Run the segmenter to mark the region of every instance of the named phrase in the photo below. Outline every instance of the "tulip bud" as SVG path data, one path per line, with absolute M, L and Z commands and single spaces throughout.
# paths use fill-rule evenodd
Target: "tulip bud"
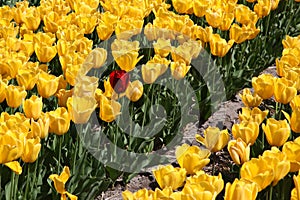
M 228 146 L 228 151 L 232 159 L 235 163 L 235 164 L 240 165 L 248 161 L 250 157 L 250 144 L 247 145 L 241 138 L 237 138 L 237 140 L 233 140 L 229 141 Z

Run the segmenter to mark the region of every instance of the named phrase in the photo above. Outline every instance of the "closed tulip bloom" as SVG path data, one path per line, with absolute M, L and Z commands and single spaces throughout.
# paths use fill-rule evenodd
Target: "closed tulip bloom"
M 168 40 L 162 38 L 158 38 L 157 42 L 154 42 L 153 44 L 154 50 L 157 55 L 159 55 L 164 58 L 168 56 L 172 49 L 171 43 L 169 38 Z
M 275 79 L 274 92 L 274 96 L 276 101 L 284 104 L 288 104 L 297 94 L 297 90 L 294 86 L 294 82 L 290 81 L 287 79 L 283 77 L 281 78 L 279 78 Z
M 167 165 L 165 166 L 161 166 L 154 170 L 153 169 L 153 174 L 157 182 L 161 189 L 163 189 L 167 187 L 171 187 L 174 191 L 175 190 L 183 185 L 186 178 L 186 170 L 183 168 L 175 168 L 171 165 Z
M 47 32 L 56 33 L 58 31 L 59 27 L 58 21 L 61 20 L 61 19 L 58 13 L 53 11 L 50 11 L 48 14 L 43 17 L 44 27 L 45 28 L 43 28 L 45 32 Z
M 299 171 L 297 176 L 295 175 L 294 174 L 293 179 L 295 187 L 295 188 L 292 189 L 291 194 L 291 200 L 299 200 L 300 198 L 300 174 Z
M 126 18 L 122 18 L 116 23 L 115 30 L 116 37 L 119 39 L 128 40 L 133 36 L 141 33 L 144 21 L 142 19 L 138 19 L 135 17 L 133 18 L 130 17 Z
M 2 103 L 5 99 L 6 98 L 5 93 L 5 89 L 7 86 L 8 81 L 6 80 L 4 80 L 0 79 L 0 103 Z
M 223 20 L 223 13 L 221 8 L 215 10 L 213 9 L 207 9 L 205 14 L 205 18 L 209 25 L 213 27 L 214 28 L 218 28 L 221 24 Z
M 240 171 L 241 178 L 242 178 L 255 182 L 258 186 L 258 191 L 260 191 L 264 189 L 271 184 L 274 178 L 274 173 L 272 168 L 269 164 L 267 160 L 260 156 L 259 158 L 253 158 L 249 161 L 244 163 L 241 168 Z
M 37 158 L 41 148 L 40 139 L 38 136 L 37 138 L 33 139 L 27 139 L 25 144 L 23 153 L 21 157 L 22 161 L 26 163 L 31 163 L 35 162 Z
M 209 42 L 212 34 L 213 34 L 213 30 L 211 26 L 206 27 L 204 28 L 200 26 L 193 26 L 192 29 L 193 33 L 191 34 L 193 34 L 195 38 L 193 39 L 197 39 L 196 38 L 206 43 L 207 42 Z
M 236 44 L 237 43 L 239 44 L 249 39 L 249 32 L 245 26 L 241 27 L 237 24 L 233 24 L 230 28 L 230 39 L 234 40 Z
M 205 130 L 204 131 L 204 137 L 198 134 L 196 134 L 196 140 L 202 144 L 206 146 L 206 148 L 213 152 L 215 152 L 219 151 L 224 148 L 227 144 L 230 138 L 229 134 L 227 129 L 223 130 L 221 130 L 217 127 L 209 127 Z
M 296 142 L 292 141 L 288 141 L 290 142 L 286 142 L 283 146 L 282 151 L 287 157 L 287 159 L 290 163 L 290 172 L 294 172 L 299 171 L 300 167 L 300 144 Z
M 142 65 L 141 70 L 143 79 L 145 83 L 150 84 L 154 83 L 156 80 L 161 74 L 162 68 L 167 68 L 167 66 L 163 64 L 150 62 L 148 62 L 144 65 Z
M 236 199 L 236 200 L 240 199 L 247 200 L 255 200 L 257 196 L 258 192 L 258 187 L 256 183 L 245 179 L 235 179 L 233 183 L 228 183 L 226 184 L 224 200 L 231 200 Z
M 18 83 L 18 85 L 23 86 L 24 86 L 26 90 L 29 90 L 33 89 L 33 88 L 37 82 L 38 78 L 39 70 L 38 72 L 37 68 L 31 68 L 27 69 L 21 69 L 18 71 L 18 75 L 16 77 Z
M 92 50 L 86 59 L 85 63 L 86 62 L 90 62 L 93 64 L 92 67 L 97 69 L 101 67 L 105 62 L 107 58 L 107 51 L 105 49 L 101 48 L 96 48 Z
M 272 97 L 274 93 L 274 88 L 275 78 L 270 74 L 262 74 L 257 77 L 253 77 L 252 80 L 252 85 L 256 94 L 257 94 L 263 99 L 268 99 Z
M 218 34 L 212 34 L 210 41 L 210 49 L 212 54 L 219 57 L 224 57 L 227 53 L 234 43 L 234 40 L 229 40 L 228 42 L 224 39 Z
M 289 80 L 293 82 L 295 84 L 293 84 L 297 91 L 299 91 L 300 89 L 300 79 L 299 72 L 296 71 L 292 69 L 288 70 L 284 70 L 284 77 Z
M 289 173 L 290 169 L 290 163 L 287 159 L 286 155 L 279 150 L 278 148 L 274 147 L 272 147 L 271 150 L 264 151 L 264 152 L 262 156 L 267 162 L 269 166 L 270 165 L 273 170 L 274 178 L 272 182 L 272 186 L 274 186 Z
M 99 106 L 100 104 L 100 110 L 99 114 L 100 118 L 101 119 L 106 122 L 111 122 L 116 119 L 116 118 L 120 113 L 121 108 L 121 104 L 114 100 L 110 100 L 106 97 L 103 95 L 102 97 L 101 95 Z
M 246 88 L 244 89 L 242 94 L 239 94 L 240 97 L 245 106 L 250 107 L 258 107 L 261 103 L 263 99 L 258 95 L 256 93 L 252 94 L 249 88 Z
M 191 146 L 187 144 L 183 144 L 183 145 L 178 147 L 175 152 L 176 158 L 178 162 L 181 167 L 186 169 L 188 175 L 189 174 L 194 174 L 198 171 L 200 170 L 210 162 L 209 155 L 210 157 L 210 151 L 206 149 L 200 149 L 199 147 L 195 146 Z
M 40 95 L 44 98 L 48 98 L 55 94 L 58 88 L 59 81 L 59 77 L 57 77 L 53 75 L 49 74 L 45 72 L 41 72 L 39 75 L 38 81 L 37 84 L 37 88 L 39 95 Z
M 48 135 L 50 120 L 48 115 L 43 114 L 37 121 L 33 121 L 35 120 L 31 119 L 31 131 L 29 132 L 27 137 L 30 138 L 34 138 L 38 137 L 42 139 L 46 138 Z
M 49 62 L 56 56 L 57 52 L 56 46 L 48 46 L 47 44 L 41 43 L 40 44 L 36 44 L 34 48 L 36 54 L 39 61 L 45 63 Z
M 295 107 L 292 109 L 292 113 L 291 116 L 287 113 L 284 111 L 282 111 L 289 122 L 290 124 L 291 130 L 295 132 L 296 133 L 300 133 L 300 124 L 299 120 L 300 114 L 300 107 Z
M 70 124 L 70 115 L 67 110 L 67 109 L 63 107 L 60 107 L 55 110 L 48 113 L 50 121 L 49 128 L 49 132 L 57 135 L 61 135 L 65 134 L 69 130 Z
M 99 23 L 96 28 L 98 37 L 102 40 L 106 40 L 109 39 L 114 31 L 114 28 L 112 24 L 105 23 L 104 21 L 100 20 Z
M 69 167 L 65 166 L 63 169 L 63 171 L 60 175 L 56 174 L 52 174 L 49 176 L 49 180 L 50 179 L 54 182 L 54 186 L 56 190 L 60 195 L 61 193 L 61 199 L 67 199 L 67 195 L 70 200 L 76 200 L 78 199 L 77 196 L 73 195 L 70 193 L 66 191 L 65 186 L 66 183 L 70 177 L 70 172 Z
M 9 80 L 15 78 L 16 78 L 17 75 L 20 68 L 21 69 L 23 65 L 23 64 L 22 60 L 18 59 L 9 58 L 5 60 L 7 61 L 2 61 L 0 64 L 0 71 L 2 75 L 2 78 L 8 79 Z
M 251 109 L 247 107 L 243 107 L 241 113 L 239 113 L 239 119 L 242 123 L 242 121 L 247 122 L 251 121 L 256 122 L 260 125 L 264 120 L 268 114 L 269 112 L 268 110 L 262 111 L 257 107 L 255 107 L 252 109 Z
M 277 146 L 277 147 L 281 146 L 286 142 L 290 135 L 291 130 L 287 120 L 277 120 L 272 118 L 268 118 L 266 124 L 262 124 L 262 128 L 266 136 L 268 143 L 272 146 Z
M 129 99 L 134 102 L 138 101 L 142 96 L 143 94 L 143 85 L 139 80 L 135 80 L 135 81 L 129 83 L 129 84 L 126 90 L 126 97 Z
M 6 87 L 5 91 L 6 101 L 9 107 L 16 108 L 20 106 L 25 98 L 27 94 L 27 93 L 24 88 L 25 87 L 10 85 Z
M 176 62 L 171 62 L 170 68 L 171 70 L 171 74 L 174 79 L 178 80 L 183 79 L 188 72 L 191 66 L 189 65 L 187 66 L 185 62 L 182 60 L 180 60 Z
M 268 15 L 269 15 L 270 12 L 272 7 L 271 0 L 258 0 L 254 7 L 254 12 L 259 16 L 257 17 L 262 18 Z
M 241 165 L 246 162 L 249 161 L 250 157 L 250 144 L 247 145 L 241 138 L 236 138 L 238 139 L 229 141 L 228 146 L 228 151 L 232 159 L 237 165 Z
M 32 119 L 37 120 L 40 116 L 41 115 L 43 106 L 42 97 L 37 97 L 35 94 L 28 99 L 26 99 L 23 103 L 23 109 L 25 114 L 27 118 L 34 118 Z
M 22 173 L 22 168 L 19 162 L 17 161 L 14 161 L 10 162 L 4 163 L 4 165 L 11 169 L 13 172 L 19 175 Z
M 232 132 L 233 136 L 235 139 L 240 138 L 247 144 L 253 145 L 255 142 L 259 134 L 259 124 L 256 122 L 243 122 L 240 124 L 234 124 L 232 127 Z
M 293 111 L 294 110 L 297 108 L 300 108 L 300 95 L 295 96 L 290 102 L 290 105 Z
M 72 101 L 68 104 L 67 105 L 73 107 L 71 108 L 68 107 L 69 113 L 70 113 L 72 117 L 72 121 L 76 124 L 82 124 L 87 123 L 92 113 L 95 109 L 97 107 L 97 103 L 94 97 L 92 96 L 85 96 L 83 97 L 73 96 L 67 101 Z
M 1 133 L 0 138 L 0 151 L 1 155 L 0 160 L 0 164 L 8 163 L 17 159 L 22 155 L 24 147 L 24 142 L 15 136 L 15 132 L 14 134 L 11 130 L 8 130 L 6 134 L 2 135 Z
M 174 200 L 172 199 L 176 200 L 170 196 L 173 194 L 173 191 L 171 187 L 166 187 L 163 189 L 155 188 L 155 190 L 153 194 L 153 199 L 165 199 Z

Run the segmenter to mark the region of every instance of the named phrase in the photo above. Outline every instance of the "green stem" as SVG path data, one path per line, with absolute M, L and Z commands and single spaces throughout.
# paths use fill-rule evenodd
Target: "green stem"
M 58 136 L 59 147 L 57 148 L 59 148 L 58 151 L 58 171 L 60 171 L 61 158 L 62 144 L 63 136 Z
M 27 174 L 26 185 L 24 197 L 24 200 L 28 199 L 29 186 L 31 182 L 31 172 L 30 174 L 31 169 L 31 165 L 30 162 L 27 166 L 27 171 L 28 169 Z
M 273 186 L 271 184 L 270 189 L 268 195 L 269 193 L 268 197 L 269 196 L 268 200 L 272 200 L 273 192 Z

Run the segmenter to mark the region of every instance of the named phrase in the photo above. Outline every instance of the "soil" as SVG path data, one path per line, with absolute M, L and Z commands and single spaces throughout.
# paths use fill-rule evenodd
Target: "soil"
M 228 129 L 231 134 L 231 128 L 234 123 L 238 123 L 238 114 L 243 106 L 242 102 L 238 94 L 234 98 L 228 101 L 221 103 L 218 110 L 204 123 L 200 125 L 198 123 L 192 124 L 188 124 L 184 129 L 184 137 L 182 143 L 187 143 L 193 145 L 201 146 L 195 139 L 195 134 L 202 134 L 205 129 L 210 126 L 216 126 L 222 129 Z M 96 200 L 122 200 L 122 191 L 128 190 L 132 192 L 135 192 L 143 188 L 155 190 L 158 186 L 151 172 L 153 169 L 147 169 L 147 171 L 139 174 L 132 178 L 128 184 L 124 185 L 121 181 L 117 182 L 114 186 L 97 197 Z M 211 161 L 203 170 L 207 173 L 211 175 L 213 170 L 215 175 L 221 173 L 223 179 L 227 182 L 233 182 L 235 175 L 231 171 L 232 162 L 226 147 L 221 151 L 217 152 L 210 157 Z M 174 166 L 178 166 L 177 162 L 176 164 L 175 152 L 171 150 L 168 154 L 169 159 Z M 276 67 L 272 66 L 263 71 L 262 73 L 269 73 L 276 77 Z M 218 195 L 217 199 L 223 199 L 224 194 L 224 190 Z

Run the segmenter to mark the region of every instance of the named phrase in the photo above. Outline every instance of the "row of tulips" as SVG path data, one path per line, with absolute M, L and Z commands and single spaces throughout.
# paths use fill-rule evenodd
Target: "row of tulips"
M 58 173 L 66 162 L 62 160 L 62 142 L 66 133 L 71 133 L 72 124 L 82 124 L 87 123 L 93 111 L 99 112 L 99 117 L 103 122 L 112 123 L 120 113 L 121 105 L 117 100 L 125 95 L 131 101 L 136 102 L 143 97 L 144 89 L 143 83 L 138 80 L 131 81 L 126 72 L 132 72 L 145 56 L 140 54 L 140 43 L 131 38 L 141 33 L 143 27 L 147 40 L 152 41 L 155 54 L 140 67 L 144 84 L 151 84 L 170 68 L 171 75 L 178 80 L 184 78 L 191 67 L 191 61 L 196 58 L 208 43 L 212 54 L 221 57 L 226 55 L 234 43 L 238 44 L 255 38 L 260 30 L 255 26 L 259 19 L 266 16 L 278 6 L 279 1 L 258 1 L 255 5 L 253 11 L 248 7 L 233 1 L 224 2 L 219 0 L 211 1 L 195 1 L 183 4 L 188 6 L 187 10 L 180 10 L 182 2 L 178 1 L 172 1 L 175 10 L 180 13 L 194 14 L 198 17 L 204 17 L 209 25 L 205 28 L 192 21 L 189 15 L 179 15 L 169 10 L 171 5 L 159 0 L 155 1 L 132 1 L 128 2 L 89 0 L 41 0 L 38 7 L 30 6 L 28 1 L 17 2 L 14 7 L 4 6 L 0 8 L 1 19 L 0 24 L 0 91 L 1 115 L 0 154 L 5 156 L 1 157 L 0 163 L 12 169 L 17 175 L 13 175 L 9 185 L 11 189 L 10 199 L 16 198 L 18 184 L 16 180 L 22 172 L 22 166 L 30 174 L 29 166 L 24 163 L 35 163 L 49 147 L 50 140 L 59 143 L 54 145 L 57 150 L 58 167 L 50 170 L 54 174 Z M 98 88 L 99 78 L 87 76 L 90 69 L 96 71 L 106 64 L 110 52 L 102 48 L 94 48 L 99 42 L 109 40 L 114 33 L 116 37 L 109 48 L 117 66 L 113 65 L 114 72 L 103 80 L 103 90 Z M 54 183 L 55 190 L 65 199 L 66 195 L 73 200 L 77 198 L 66 191 L 65 185 L 70 175 L 70 171 L 66 166 L 61 175 L 53 175 L 49 177 Z M 228 42 L 216 32 L 228 30 L 230 38 Z M 290 122 L 295 121 L 295 114 L 291 114 Z M 282 58 L 277 62 L 284 63 L 287 58 Z M 75 166 L 71 166 L 71 172 L 75 174 Z M 30 183 L 26 183 L 27 194 Z M 175 38 L 179 44 L 174 46 Z M 206 142 L 199 136 L 199 141 Z M 145 21 L 153 21 L 148 23 L 144 25 Z M 295 54 L 293 49 L 289 54 Z M 151 13 L 155 16 L 152 20 Z M 235 19 L 236 23 L 232 24 Z
M 300 77 L 298 60 L 300 51 L 299 46 L 300 36 L 296 37 L 287 36 L 282 42 L 284 48 L 281 59 L 277 59 L 276 66 L 278 78 L 268 73 L 252 78 L 253 94 L 249 88 L 245 88 L 240 96 L 245 106 L 239 114 L 239 124 L 232 125 L 232 141 L 227 130 L 220 130 L 216 127 L 209 127 L 204 132 L 204 137 L 198 134 L 195 139 L 206 148 L 184 144 L 176 148 L 176 156 L 179 167 L 175 167 L 171 165 L 161 166 L 152 172 L 160 188 L 156 188 L 155 191 L 143 189 L 133 193 L 127 190 L 122 193 L 123 199 L 131 200 L 140 198 L 145 199 L 215 199 L 224 188 L 224 199 L 291 199 L 296 199 L 300 197 L 299 189 L 300 159 L 299 155 L 300 137 L 297 137 L 300 132 L 299 109 L 300 95 L 297 95 Z M 226 146 L 232 160 L 239 168 L 238 175 L 232 183 L 227 182 L 225 189 L 221 173 L 216 176 L 205 173 L 202 168 L 210 162 L 210 155 L 221 150 Z M 293 177 L 295 188 L 288 184 Z M 276 106 L 271 108 L 272 100 Z M 272 193 L 275 187 L 277 194 Z

